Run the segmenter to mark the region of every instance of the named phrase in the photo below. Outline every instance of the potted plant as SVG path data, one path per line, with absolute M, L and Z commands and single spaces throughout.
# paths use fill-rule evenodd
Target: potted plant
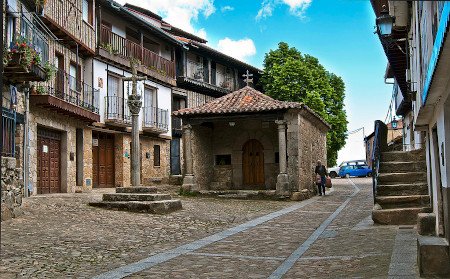
M 11 59 L 11 54 L 10 50 L 5 47 L 3 49 L 3 66 L 6 67 L 9 63 Z
M 27 39 L 20 38 L 16 40 L 10 50 L 11 56 L 10 62 L 11 61 L 15 64 L 17 64 L 26 69 L 30 69 L 34 65 L 40 64 L 41 60 L 40 56 L 32 46 L 33 45 L 25 40 Z

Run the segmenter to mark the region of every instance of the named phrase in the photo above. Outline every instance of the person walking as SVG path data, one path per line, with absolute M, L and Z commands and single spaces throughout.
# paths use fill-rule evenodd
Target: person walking
M 320 160 L 318 160 L 317 163 L 315 170 L 315 174 L 319 176 L 320 176 L 320 181 L 318 178 L 317 180 L 317 184 L 319 192 L 319 195 L 322 196 L 322 191 L 324 196 L 325 194 L 325 190 L 326 178 L 328 174 L 327 171 L 326 167 L 323 165 L 322 164 Z

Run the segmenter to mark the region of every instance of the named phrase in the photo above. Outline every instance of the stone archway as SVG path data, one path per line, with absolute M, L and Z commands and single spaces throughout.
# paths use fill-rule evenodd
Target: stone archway
M 247 188 L 258 188 L 265 189 L 264 161 L 264 149 L 262 144 L 258 140 L 254 139 L 250 139 L 243 145 L 242 150 L 242 160 L 243 182 L 243 186 Z

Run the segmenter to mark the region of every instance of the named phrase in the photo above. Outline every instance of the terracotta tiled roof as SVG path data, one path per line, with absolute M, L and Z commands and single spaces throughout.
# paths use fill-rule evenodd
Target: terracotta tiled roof
M 260 92 L 253 88 L 246 86 L 246 87 L 209 102 L 199 107 L 183 109 L 173 112 L 173 115 L 178 116 L 209 115 L 225 114 L 246 113 L 263 112 L 280 110 L 284 110 L 292 108 L 300 108 L 304 105 L 300 103 L 292 102 L 287 102 L 276 100 Z

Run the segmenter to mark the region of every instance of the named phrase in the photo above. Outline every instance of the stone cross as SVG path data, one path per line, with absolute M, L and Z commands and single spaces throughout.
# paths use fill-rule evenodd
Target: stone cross
M 253 82 L 253 74 L 250 74 L 250 73 L 247 69 L 246 74 L 241 75 L 246 79 L 244 80 L 246 83 L 248 87 L 250 85 L 248 84 Z
M 131 60 L 130 63 L 132 75 L 131 77 L 122 78 L 123 81 L 132 81 L 132 94 L 128 95 L 127 103 L 132 116 L 132 138 L 131 161 L 131 182 L 132 186 L 141 186 L 141 181 L 140 174 L 141 172 L 140 167 L 140 154 L 139 131 L 139 114 L 142 104 L 141 95 L 137 95 L 137 82 L 145 80 L 147 79 L 144 77 L 139 77 L 137 74 L 137 70 L 138 62 Z

